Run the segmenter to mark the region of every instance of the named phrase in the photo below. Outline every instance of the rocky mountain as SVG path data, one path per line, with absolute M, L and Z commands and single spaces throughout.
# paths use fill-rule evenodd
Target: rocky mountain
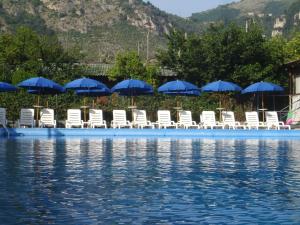
M 193 14 L 190 19 L 194 22 L 207 26 L 211 23 L 223 22 L 223 23 L 227 24 L 233 21 L 246 26 L 251 22 L 256 22 L 261 23 L 265 30 L 266 35 L 270 36 L 281 35 L 288 35 L 292 30 L 297 29 L 298 25 L 299 16 L 300 8 L 300 0 L 241 0 L 241 1 L 225 5 L 220 6 L 216 8 L 205 12 L 197 13 Z
M 0 31 L 12 31 L 21 25 L 29 26 L 41 33 L 56 33 L 60 38 L 66 48 L 77 45 L 80 48 L 83 54 L 87 55 L 86 60 L 90 62 L 108 61 L 112 60 L 116 52 L 125 49 L 135 49 L 139 50 L 141 54 L 145 55 L 146 51 L 147 35 L 149 38 L 149 45 L 150 55 L 154 53 L 155 49 L 165 45 L 164 34 L 167 34 L 174 26 L 192 30 L 198 29 L 196 25 L 191 25 L 192 22 L 161 11 L 149 3 L 145 3 L 141 0 L 0 0 Z

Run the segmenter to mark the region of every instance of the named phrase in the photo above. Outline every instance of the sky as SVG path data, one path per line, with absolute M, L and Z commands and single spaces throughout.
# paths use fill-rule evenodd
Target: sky
M 188 17 L 192 15 L 191 14 L 195 12 L 199 12 L 214 8 L 219 5 L 221 4 L 225 4 L 235 1 L 233 0 L 144 0 L 145 2 L 149 1 L 150 2 L 157 7 L 164 11 L 184 17 Z

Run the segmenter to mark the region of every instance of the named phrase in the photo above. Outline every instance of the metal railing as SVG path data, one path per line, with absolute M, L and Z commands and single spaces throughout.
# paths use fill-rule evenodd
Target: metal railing
M 286 118 L 287 118 L 289 112 L 293 113 L 294 112 L 298 110 L 300 110 L 300 107 L 296 107 L 298 108 L 292 110 L 291 112 L 289 109 L 290 105 L 287 106 L 280 110 L 278 112 L 279 119 L 282 120 Z M 293 106 L 294 104 L 300 102 L 300 99 L 297 100 L 293 102 L 292 103 Z

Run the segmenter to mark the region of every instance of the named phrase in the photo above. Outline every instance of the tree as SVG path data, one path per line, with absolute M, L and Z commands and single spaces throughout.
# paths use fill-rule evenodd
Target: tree
M 174 30 L 168 37 L 168 46 L 167 50 L 160 50 L 157 55 L 160 65 L 168 68 L 176 72 L 179 78 L 185 79 L 198 85 L 217 80 L 226 80 L 235 82 L 243 86 L 249 85 L 250 83 L 265 80 L 269 80 L 283 85 L 285 84 L 284 73 L 281 68 L 284 62 L 284 39 L 267 39 L 263 34 L 261 27 L 255 24 L 251 24 L 247 32 L 242 27 L 232 24 L 228 26 L 220 25 L 212 25 L 203 35 L 186 35 L 179 31 Z
M 139 79 L 143 80 L 152 84 L 156 84 L 160 69 L 154 64 L 147 64 L 143 63 L 143 62 L 137 53 L 133 51 L 129 51 L 131 52 L 124 52 L 117 54 L 114 66 L 108 71 L 109 79 L 113 80 L 122 79 L 129 79 L 127 78 Z

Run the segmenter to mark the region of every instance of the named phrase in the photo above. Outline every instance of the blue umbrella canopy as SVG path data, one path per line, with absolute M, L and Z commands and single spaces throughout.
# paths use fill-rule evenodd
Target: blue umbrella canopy
M 42 94 L 53 93 L 57 92 L 58 93 L 63 92 L 65 91 L 63 87 L 55 82 L 51 80 L 41 77 L 34 77 L 21 82 L 16 86 L 30 90 L 29 93 L 38 94 Z
M 66 89 L 81 90 L 98 89 L 106 88 L 108 87 L 104 84 L 96 80 L 88 78 L 79 78 L 81 79 L 77 79 L 66 84 L 65 87 Z
M 97 89 L 81 90 L 76 90 L 76 95 L 80 96 L 84 96 L 89 97 L 87 96 L 94 97 L 107 96 L 111 95 L 111 90 L 109 88 L 105 87 L 106 88 Z
M 123 96 L 135 96 L 142 95 L 153 94 L 153 87 L 145 82 L 140 80 L 131 79 L 127 79 L 118 83 L 111 89 L 113 91 L 111 92 L 116 92 Z
M 220 81 L 217 81 L 209 83 L 200 89 L 204 92 L 229 92 L 233 91 L 233 92 L 237 91 L 238 92 L 242 90 L 242 88 L 236 84 L 231 82 L 224 81 L 218 80 Z
M 8 83 L 4 82 L 0 82 L 0 92 L 8 92 L 17 91 L 17 88 L 14 86 Z
M 65 93 L 66 91 L 62 86 L 61 89 L 57 88 L 58 89 L 40 89 L 38 90 L 34 89 L 30 89 L 26 92 L 30 94 L 43 95 L 53 95 Z
M 242 91 L 242 94 L 250 93 L 265 92 L 278 92 L 285 91 L 283 90 L 285 89 L 280 86 L 269 82 L 265 82 L 261 81 L 253 84 L 249 86 Z
M 161 93 L 168 93 L 173 92 L 179 94 L 183 92 L 184 93 L 186 93 L 190 91 L 199 91 L 199 88 L 195 85 L 191 83 L 185 81 L 179 80 L 175 80 L 177 81 L 171 81 L 164 84 L 158 88 L 158 92 Z
M 200 92 L 201 91 L 195 90 L 191 91 L 179 92 L 173 91 L 175 92 L 163 92 L 163 93 L 168 95 L 172 95 L 177 96 L 175 95 L 188 96 L 199 96 L 201 95 Z

